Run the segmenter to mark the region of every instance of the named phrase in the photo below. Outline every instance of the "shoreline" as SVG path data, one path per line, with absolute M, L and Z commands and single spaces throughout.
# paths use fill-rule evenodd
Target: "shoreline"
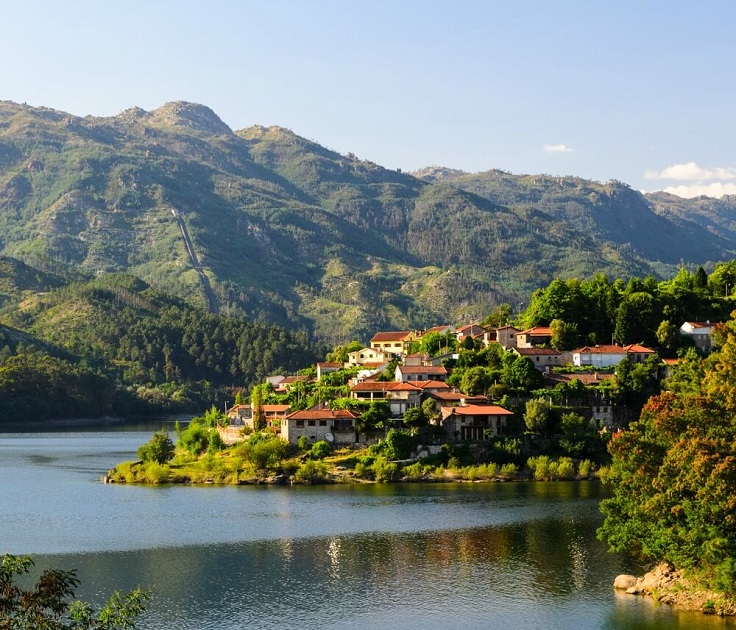
M 700 612 L 704 614 L 726 617 L 736 616 L 736 600 L 726 594 L 701 588 L 692 580 L 688 578 L 683 570 L 677 570 L 666 562 L 662 562 L 641 577 L 625 574 L 617 576 L 614 582 L 614 588 L 618 591 L 624 591 L 627 595 L 648 597 L 659 603 L 668 605 L 680 611 Z

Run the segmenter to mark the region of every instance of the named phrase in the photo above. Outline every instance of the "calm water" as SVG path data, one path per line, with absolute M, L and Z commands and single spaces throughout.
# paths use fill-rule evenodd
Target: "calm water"
M 616 596 L 610 584 L 617 573 L 639 570 L 622 558 L 608 554 L 594 536 L 601 519 L 597 507 L 601 489 L 597 483 L 524 483 L 292 487 L 143 487 L 100 484 L 99 476 L 118 461 L 134 458 L 136 447 L 150 438 L 150 430 L 17 434 L 0 434 L 0 552 L 32 554 L 40 567 L 76 568 L 82 581 L 81 596 L 99 602 L 117 588 L 130 589 L 140 584 L 153 589 L 153 599 L 138 627 L 151 629 L 330 628 L 409 628 L 592 629 L 735 628 L 731 621 L 675 612 L 640 598 Z

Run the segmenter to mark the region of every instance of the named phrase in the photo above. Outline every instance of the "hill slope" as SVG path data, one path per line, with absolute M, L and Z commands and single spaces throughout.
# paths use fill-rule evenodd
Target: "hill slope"
M 727 215 L 736 212 L 736 204 L 726 198 L 718 208 L 650 199 L 617 182 L 602 184 L 578 179 L 512 175 L 498 171 L 472 175 L 446 169 L 431 169 L 416 177 L 329 150 L 280 127 L 255 127 L 233 132 L 208 107 L 184 102 L 170 103 L 149 113 L 135 107 L 110 118 L 80 117 L 3 101 L 0 105 L 0 251 L 46 272 L 67 273 L 70 268 L 90 274 L 125 270 L 205 308 L 208 300 L 199 274 L 205 274 L 221 312 L 306 328 L 328 343 L 364 337 L 377 329 L 432 325 L 444 321 L 458 322 L 481 316 L 497 303 L 526 301 L 531 291 L 555 278 L 601 272 L 617 276 L 669 275 L 680 265 L 733 258 L 736 238 Z M 185 224 L 199 268 L 188 253 L 175 213 Z

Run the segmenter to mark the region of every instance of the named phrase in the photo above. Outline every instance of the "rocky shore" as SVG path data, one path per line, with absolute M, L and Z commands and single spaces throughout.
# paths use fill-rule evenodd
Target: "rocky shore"
M 661 563 L 652 570 L 641 577 L 626 574 L 617 576 L 614 582 L 614 587 L 618 590 L 624 590 L 626 594 L 648 596 L 661 603 L 667 604 L 681 610 L 700 611 L 706 614 L 713 614 L 723 616 L 731 616 L 736 615 L 736 601 L 720 593 L 700 588 L 685 576 L 682 570 L 676 570 L 667 563 Z

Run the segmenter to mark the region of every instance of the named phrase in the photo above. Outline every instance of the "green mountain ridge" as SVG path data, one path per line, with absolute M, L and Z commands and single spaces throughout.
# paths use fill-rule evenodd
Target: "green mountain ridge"
M 393 171 L 351 155 L 341 155 L 284 128 L 255 126 L 233 132 L 209 107 L 176 101 L 149 112 L 134 107 L 110 118 L 84 117 L 0 101 L 0 252 L 45 273 L 94 275 L 125 271 L 203 308 L 207 303 L 202 283 L 187 251 L 174 212 L 184 221 L 196 256 L 223 313 L 310 330 L 315 337 L 329 344 L 365 338 L 380 329 L 400 329 L 479 319 L 499 302 L 526 303 L 532 291 L 556 277 L 590 276 L 599 271 L 616 277 L 673 275 L 678 268 L 733 258 L 736 250 L 736 199 L 685 200 L 658 193 L 644 196 L 619 182 L 600 183 L 569 177 L 514 175 L 497 170 L 473 174 L 437 167 L 413 174 Z

